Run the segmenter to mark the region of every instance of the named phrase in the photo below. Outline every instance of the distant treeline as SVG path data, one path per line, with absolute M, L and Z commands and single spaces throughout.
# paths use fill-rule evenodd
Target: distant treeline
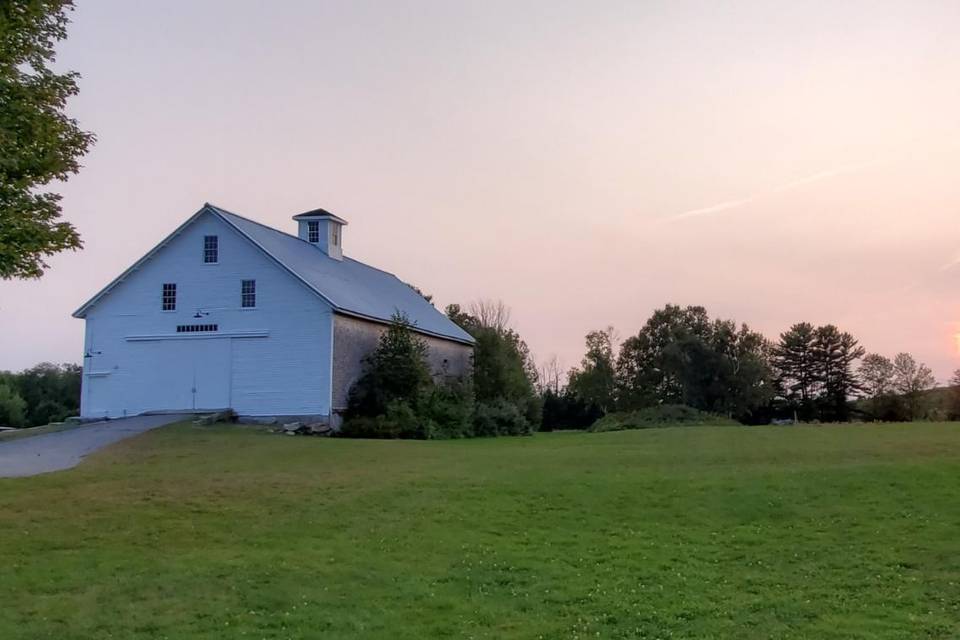
M 804 322 L 793 325 L 775 341 L 730 320 L 711 319 L 703 306 L 667 306 L 654 312 L 638 333 L 619 344 L 612 326 L 586 335 L 586 352 L 580 365 L 569 372 L 566 385 L 561 385 L 555 364 L 541 369 L 540 380 L 544 401 L 544 427 L 583 428 L 600 416 L 612 411 L 633 411 L 659 405 L 683 405 L 750 424 L 764 424 L 776 419 L 812 421 L 960 419 L 960 369 L 950 383 L 955 387 L 944 396 L 928 393 L 936 384 L 930 368 L 903 352 L 891 359 L 878 354 L 867 354 L 856 338 L 833 325 L 816 326 Z
M 82 369 L 79 365 L 43 363 L 18 373 L 4 371 L 0 372 L 0 426 L 17 427 L 29 427 L 49 424 L 79 414 Z

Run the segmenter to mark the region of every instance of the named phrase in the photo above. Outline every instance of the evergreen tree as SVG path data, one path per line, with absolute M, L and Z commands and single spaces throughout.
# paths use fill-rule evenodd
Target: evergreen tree
M 432 380 L 426 359 L 427 347 L 423 340 L 413 330 L 408 318 L 398 313 L 387 330 L 380 336 L 376 349 L 366 357 L 364 373 L 350 390 L 347 417 L 373 417 L 386 414 L 389 406 L 393 402 L 398 401 L 414 407 L 422 395 L 430 387 Z
M 854 337 L 848 333 L 839 331 L 835 325 L 826 325 L 815 329 L 813 347 L 815 379 L 820 383 L 821 393 L 819 400 L 821 419 L 833 421 L 847 421 L 849 417 L 849 401 L 861 388 L 853 368 L 854 363 L 864 355 L 865 351 Z
M 801 419 L 808 420 L 815 416 L 813 401 L 817 395 L 819 382 L 814 350 L 816 331 L 810 323 L 803 322 L 795 324 L 787 331 L 781 334 L 779 342 L 773 349 L 774 364 L 778 373 L 778 386 L 783 394 L 789 408 L 797 412 Z

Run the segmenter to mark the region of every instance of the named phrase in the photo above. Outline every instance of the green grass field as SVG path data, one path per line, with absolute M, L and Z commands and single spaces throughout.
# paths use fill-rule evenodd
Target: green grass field
M 0 480 L 0 638 L 7 640 L 118 638 L 827 638 L 955 638 L 960 636 L 960 424 L 762 428 L 679 428 L 597 434 L 546 433 L 535 437 L 443 442 L 358 441 L 280 436 L 242 428 L 211 428 L 183 424 L 148 433 L 99 453 L 74 470 L 34 478 Z

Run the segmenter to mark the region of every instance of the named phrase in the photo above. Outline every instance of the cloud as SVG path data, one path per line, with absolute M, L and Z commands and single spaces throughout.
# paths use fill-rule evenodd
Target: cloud
M 861 170 L 874 166 L 884 161 L 882 158 L 870 161 L 846 165 L 835 169 L 818 172 L 802 178 L 788 182 L 765 191 L 759 192 L 740 199 L 728 201 L 701 208 L 681 212 L 664 218 L 665 222 L 673 222 L 691 218 L 714 214 L 740 207 L 766 197 L 786 192 L 814 183 Z

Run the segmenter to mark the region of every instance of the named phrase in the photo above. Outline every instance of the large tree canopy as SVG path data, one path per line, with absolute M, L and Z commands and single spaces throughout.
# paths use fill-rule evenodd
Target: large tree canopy
M 620 409 L 631 410 L 659 404 L 684 404 L 702 410 L 748 419 L 750 414 L 768 401 L 773 391 L 765 338 L 745 325 L 737 326 L 733 321 L 711 320 L 704 307 L 669 305 L 655 312 L 637 334 L 624 341 L 617 362 L 617 374 Z
M 0 279 L 41 277 L 47 265 L 44 258 L 64 250 L 80 248 L 81 240 L 74 226 L 61 220 L 60 195 L 41 189 L 54 180 L 65 180 L 80 169 L 79 161 L 94 140 L 93 135 L 80 129 L 76 121 L 67 117 L 64 111 L 67 99 L 77 93 L 77 73 L 56 74 L 47 66 L 54 61 L 54 44 L 66 37 L 67 14 L 73 7 L 72 0 L 4 0 L 0 5 Z

